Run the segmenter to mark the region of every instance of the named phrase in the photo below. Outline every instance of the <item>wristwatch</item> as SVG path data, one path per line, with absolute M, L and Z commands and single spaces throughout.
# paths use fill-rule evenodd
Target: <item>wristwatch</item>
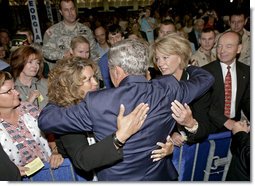
M 115 145 L 119 148 L 122 148 L 124 145 L 124 143 L 120 142 L 117 137 L 115 132 L 114 134 L 113 132 L 112 136 L 114 145 Z

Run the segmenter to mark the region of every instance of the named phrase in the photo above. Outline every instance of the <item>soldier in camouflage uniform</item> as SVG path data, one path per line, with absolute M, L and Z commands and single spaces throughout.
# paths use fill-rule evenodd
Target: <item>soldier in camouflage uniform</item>
M 244 26 L 245 26 L 247 22 L 247 18 L 244 12 L 243 11 L 238 9 L 231 13 L 229 23 L 230 27 L 231 28 L 225 31 L 233 31 L 237 32 L 241 35 L 242 39 L 242 49 L 239 57 L 238 60 L 239 61 L 245 64 L 250 66 L 251 60 L 250 53 L 251 49 L 250 47 L 251 43 L 250 36 L 250 32 L 245 29 Z M 216 41 L 217 41 L 219 37 L 222 34 L 218 34 L 217 37 Z
M 242 49 L 239 57 L 238 60 L 239 61 L 247 65 L 250 65 L 251 61 L 250 52 L 251 48 L 250 47 L 251 42 L 250 41 L 250 32 L 245 29 L 244 26 L 245 26 L 247 22 L 247 18 L 244 13 L 245 12 L 237 11 L 233 13 L 232 14 L 230 17 L 230 30 L 237 32 L 242 36 Z
M 60 59 L 69 54 L 70 44 L 71 40 L 74 36 L 81 35 L 85 37 L 90 43 L 90 51 L 91 59 L 97 61 L 100 55 L 97 53 L 95 40 L 92 32 L 90 28 L 82 24 L 77 21 L 77 14 L 75 5 L 73 0 L 60 0 L 60 12 L 63 17 L 63 21 L 56 24 L 47 29 L 44 35 L 43 41 L 43 45 L 42 49 L 44 56 L 47 61 L 51 70 L 52 66 L 53 67 L 55 62 Z
M 198 50 L 191 56 L 191 61 L 192 65 L 200 66 L 200 67 L 205 65 L 217 59 L 215 53 L 212 52 L 213 47 L 214 47 L 216 35 L 214 30 L 210 28 L 204 28 L 201 33 L 201 37 L 199 39 L 200 46 Z

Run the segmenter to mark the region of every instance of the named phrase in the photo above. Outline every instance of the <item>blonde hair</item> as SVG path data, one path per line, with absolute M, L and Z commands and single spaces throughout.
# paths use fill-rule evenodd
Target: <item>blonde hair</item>
M 167 56 L 173 55 L 177 55 L 180 56 L 181 60 L 181 62 L 180 66 L 182 69 L 186 68 L 188 64 L 192 54 L 192 50 L 190 44 L 188 40 L 181 36 L 177 33 L 171 33 L 161 38 L 159 38 L 151 45 L 150 52 L 150 59 L 154 64 L 156 63 L 155 56 L 156 51 L 157 51 Z
M 73 51 L 77 46 L 79 44 L 84 43 L 88 44 L 89 47 L 90 45 L 89 41 L 84 37 L 85 36 L 80 35 L 78 36 L 73 37 L 70 44 L 70 47 Z

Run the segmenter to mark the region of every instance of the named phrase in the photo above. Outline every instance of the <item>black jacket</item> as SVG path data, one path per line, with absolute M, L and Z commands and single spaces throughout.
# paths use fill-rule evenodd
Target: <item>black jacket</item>
M 8 156 L 3 149 L 1 143 L 0 146 L 0 159 L 1 163 L 0 164 L 0 181 L 17 181 L 21 180 L 21 176 L 18 168 L 9 158 Z

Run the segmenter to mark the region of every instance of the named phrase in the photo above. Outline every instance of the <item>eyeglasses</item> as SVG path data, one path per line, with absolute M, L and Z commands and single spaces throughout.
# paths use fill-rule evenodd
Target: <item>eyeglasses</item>
M 15 88 L 12 88 L 8 90 L 8 91 L 0 93 L 0 95 L 5 94 L 11 94 L 14 89 L 15 91 Z

